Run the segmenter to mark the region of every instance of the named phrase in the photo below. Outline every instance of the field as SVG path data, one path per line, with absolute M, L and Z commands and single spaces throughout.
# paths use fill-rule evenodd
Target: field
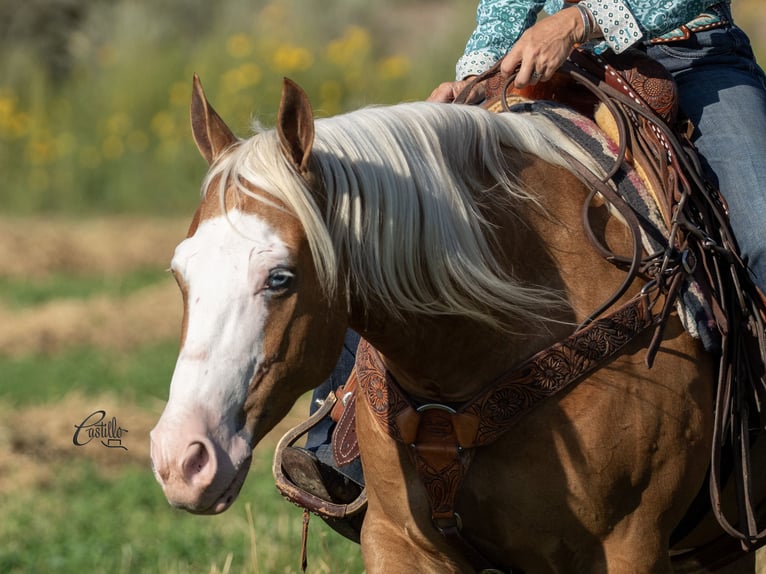
M 436 84 L 452 76 L 454 63 L 472 26 L 474 5 L 462 0 L 333 1 L 333 10 L 304 0 L 221 2 L 154 0 L 0 2 L 0 379 L 0 573 L 298 573 L 302 511 L 280 498 L 271 478 L 271 455 L 278 435 L 308 411 L 308 396 L 302 399 L 285 422 L 256 451 L 249 479 L 235 505 L 220 517 L 196 517 L 169 507 L 149 468 L 148 434 L 163 408 L 178 346 L 182 301 L 166 267 L 191 218 L 205 167 L 188 135 L 188 103 L 192 72 L 199 72 L 210 99 L 238 134 L 246 134 L 253 119 L 273 124 L 282 76 L 290 76 L 305 87 L 319 115 L 329 115 L 368 104 L 424 98 Z M 309 573 L 362 573 L 359 549 L 314 518 L 309 535 Z M 734 5 L 764 62 L 766 15 L 761 0 L 738 0 Z M 75 431 L 98 410 L 123 431 L 112 449 Z
M 0 573 L 54 572 L 270 573 L 298 571 L 302 511 L 283 500 L 274 487 L 270 468 L 275 434 L 258 451 L 240 500 L 224 516 L 199 517 L 169 508 L 148 467 L 148 433 L 162 410 L 175 357 L 181 312 L 177 288 L 164 267 L 174 244 L 183 235 L 185 222 L 179 219 L 113 218 L 72 221 L 34 218 L 1 220 L 0 244 L 14 252 L 0 256 L 0 373 L 0 513 Z M 357 546 L 336 535 L 316 518 L 310 529 L 309 572 L 360 572 L 362 568 Z M 121 443 L 127 450 L 105 447 L 96 439 L 78 447 L 73 442 L 75 426 L 100 409 L 125 430 Z M 302 400 L 292 421 L 308 410 L 307 401 Z M 25 253 L 23 260 L 12 253 Z M 77 442 L 87 442 L 84 433 Z

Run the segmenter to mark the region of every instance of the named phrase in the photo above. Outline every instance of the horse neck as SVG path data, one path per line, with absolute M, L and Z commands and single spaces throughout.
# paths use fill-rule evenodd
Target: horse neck
M 487 211 L 486 216 L 504 231 L 499 236 L 498 260 L 517 277 L 536 285 L 545 285 L 564 293 L 569 305 L 552 313 L 550 322 L 534 324 L 522 320 L 508 329 L 492 329 L 485 323 L 467 317 L 443 316 L 432 317 L 414 316 L 394 317 L 384 309 L 363 309 L 352 302 L 351 325 L 379 351 L 386 366 L 405 391 L 420 398 L 448 402 L 465 401 L 524 359 L 568 335 L 576 324 L 608 297 L 621 279 L 621 272 L 606 262 L 587 245 L 579 217 L 586 190 L 575 177 L 563 170 L 526 155 L 518 171 L 519 176 L 540 199 L 542 206 L 527 202 L 514 214 Z M 614 243 L 626 242 L 624 231 L 618 227 L 608 232 Z M 604 216 L 604 228 L 609 218 Z

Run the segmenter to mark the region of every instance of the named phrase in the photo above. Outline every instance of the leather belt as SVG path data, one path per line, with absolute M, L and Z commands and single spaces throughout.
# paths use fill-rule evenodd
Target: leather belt
M 708 8 L 702 13 L 688 23 L 660 36 L 651 39 L 649 43 L 656 44 L 664 44 L 688 40 L 695 33 L 727 26 L 731 24 L 729 6 L 729 2 L 722 2 Z

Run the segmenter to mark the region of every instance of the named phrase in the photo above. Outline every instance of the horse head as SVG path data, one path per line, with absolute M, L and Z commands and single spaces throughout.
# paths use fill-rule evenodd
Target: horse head
M 241 151 L 241 143 L 206 100 L 199 79 L 195 76 L 191 107 L 192 132 L 199 151 L 211 167 L 203 196 L 186 238 L 177 247 L 170 267 L 183 295 L 184 317 L 180 351 L 171 382 L 169 399 L 160 419 L 151 433 L 151 453 L 154 472 L 170 504 L 198 513 L 218 513 L 228 508 L 238 494 L 249 469 L 252 448 L 285 415 L 300 395 L 317 384 L 333 370 L 347 326 L 340 292 L 329 293 L 319 280 L 303 227 L 282 203 L 264 196 L 259 185 L 248 184 L 243 194 L 234 188 L 242 182 L 220 167 Z M 314 125 L 311 107 L 303 90 L 286 79 L 278 117 L 274 161 L 302 190 L 311 191 L 309 167 Z M 268 187 L 276 182 L 263 180 L 261 186 Z

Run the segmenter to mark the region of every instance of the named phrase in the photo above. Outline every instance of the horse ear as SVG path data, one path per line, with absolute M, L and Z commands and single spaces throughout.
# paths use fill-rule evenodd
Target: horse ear
M 193 136 L 196 144 L 202 156 L 210 165 L 227 149 L 238 141 L 236 137 L 206 99 L 199 77 L 194 73 L 190 114 Z
M 284 77 L 282 96 L 279 108 L 277 122 L 277 129 L 283 152 L 301 174 L 307 173 L 310 154 L 314 138 L 314 123 L 313 112 L 307 95 L 303 89 L 290 79 Z

